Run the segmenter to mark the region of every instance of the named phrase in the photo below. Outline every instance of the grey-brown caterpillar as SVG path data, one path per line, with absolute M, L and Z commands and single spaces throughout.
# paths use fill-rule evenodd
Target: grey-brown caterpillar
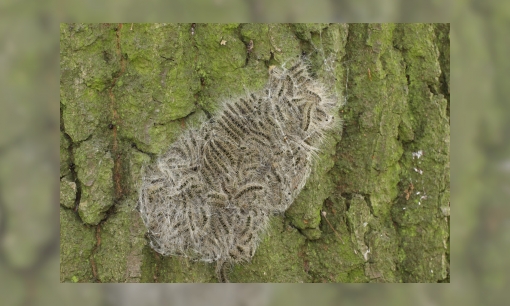
M 221 110 L 210 120 L 202 124 L 200 128 L 187 130 L 153 165 L 146 166 L 139 196 L 140 212 L 149 234 L 151 248 L 164 255 L 178 255 L 209 262 L 217 261 L 216 271 L 220 281 L 228 281 L 225 274 L 225 264 L 249 261 L 254 256 L 261 234 L 266 230 L 270 215 L 284 212 L 299 194 L 310 174 L 313 156 L 317 153 L 327 130 L 334 126 L 335 118 L 333 114 L 338 109 L 339 101 L 328 93 L 324 86 L 309 76 L 307 65 L 301 59 L 289 64 L 290 68 L 274 68 L 270 70 L 269 81 L 263 90 L 224 104 Z

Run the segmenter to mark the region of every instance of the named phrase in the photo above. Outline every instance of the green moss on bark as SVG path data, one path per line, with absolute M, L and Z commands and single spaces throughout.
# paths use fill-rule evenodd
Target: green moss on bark
M 306 240 L 304 236 L 300 234 L 298 230 L 292 227 L 283 217 L 279 216 L 271 218 L 269 229 L 263 237 L 255 255 L 250 263 L 241 264 L 233 266 L 230 276 L 230 282 L 263 282 L 286 283 L 295 283 L 306 282 L 310 279 L 305 270 L 303 259 L 302 247 Z
M 301 230 L 306 237 L 313 240 L 320 238 L 321 233 L 319 229 L 319 225 L 321 221 L 321 210 L 324 204 L 325 199 L 329 197 L 334 188 L 334 178 L 328 173 L 334 165 L 333 157 L 336 144 L 333 137 L 329 137 L 325 143 L 320 157 L 314 162 L 314 169 L 305 187 L 298 197 L 285 214 L 294 226 Z
M 60 205 L 61 205 L 67 208 L 74 208 L 75 204 L 77 190 L 76 183 L 71 181 L 67 180 L 67 178 L 64 178 L 60 180 Z
M 131 201 L 128 201 L 117 204 L 115 213 L 110 215 L 105 222 L 100 225 L 100 244 L 94 254 L 94 258 L 98 273 L 98 279 L 102 282 L 140 282 L 143 256 L 142 252 L 143 248 L 146 243 L 144 236 L 145 229 L 139 215 L 135 209 L 135 203 Z
M 62 132 L 60 132 L 60 177 L 64 177 L 70 173 L 69 164 L 69 149 L 68 149 L 70 144 L 69 142 Z
M 113 160 L 110 153 L 104 143 L 103 140 L 94 138 L 90 141 L 85 141 L 75 150 L 74 154 L 78 180 L 81 184 L 81 196 L 78 211 L 83 222 L 93 225 L 96 225 L 105 217 L 108 210 L 113 204 L 114 199 L 113 192 L 114 185 L 113 166 Z
M 112 83 L 115 73 L 121 69 L 115 49 L 115 32 L 113 26 L 100 24 L 60 24 L 60 37 L 61 93 L 60 91 L 63 124 L 66 132 L 74 142 L 82 141 L 98 131 L 95 130 L 108 124 L 109 106 L 109 98 L 106 90 Z
M 96 243 L 94 235 L 95 231 L 94 228 L 83 224 L 74 211 L 60 207 L 60 282 L 94 282 L 91 266 L 89 260 L 93 249 Z

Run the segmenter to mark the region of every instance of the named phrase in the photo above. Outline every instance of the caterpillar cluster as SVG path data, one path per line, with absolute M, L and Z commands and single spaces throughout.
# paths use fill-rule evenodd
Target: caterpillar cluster
M 151 247 L 162 255 L 181 255 L 208 262 L 217 262 L 216 270 L 220 281 L 227 281 L 224 265 L 249 261 L 254 255 L 261 235 L 266 228 L 271 215 L 284 212 L 299 194 L 310 174 L 313 158 L 317 153 L 327 130 L 333 127 L 335 120 L 333 114 L 337 109 L 338 101 L 327 93 L 326 88 L 310 76 L 305 61 L 295 60 L 288 69 L 275 67 L 269 71 L 269 82 L 262 91 L 250 94 L 237 100 L 226 102 L 217 114 L 199 128 L 189 129 L 152 165 L 146 166 L 139 195 L 139 205 L 142 218 L 147 228 Z

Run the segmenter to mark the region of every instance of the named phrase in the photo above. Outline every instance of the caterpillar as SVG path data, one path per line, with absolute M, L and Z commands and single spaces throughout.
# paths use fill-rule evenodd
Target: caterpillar
M 228 281 L 227 267 L 235 263 L 248 262 L 255 254 L 260 237 L 267 228 L 270 215 L 284 212 L 296 198 L 308 179 L 312 162 L 324 139 L 325 132 L 335 126 L 334 114 L 340 106 L 340 100 L 329 94 L 322 84 L 310 76 L 306 62 L 300 59 L 291 61 L 290 68 L 274 67 L 269 72 L 269 81 L 263 89 L 224 103 L 223 107 L 209 120 L 196 129 L 186 132 L 152 165 L 145 165 L 139 195 L 140 212 L 153 248 L 161 254 L 185 256 L 197 260 L 217 263 L 216 272 L 219 281 Z M 172 212 L 173 216 L 160 218 L 162 212 Z

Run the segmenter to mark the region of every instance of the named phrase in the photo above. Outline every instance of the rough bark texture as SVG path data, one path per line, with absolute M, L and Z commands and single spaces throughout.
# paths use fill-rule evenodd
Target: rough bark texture
M 233 266 L 230 275 L 231 282 L 449 282 L 449 146 L 450 142 L 449 105 L 449 25 L 440 24 L 62 24 L 60 39 L 61 80 L 60 203 L 61 240 L 60 253 L 60 282 L 216 282 L 215 265 L 174 257 L 162 257 L 148 247 L 144 226 L 136 209 L 137 192 L 141 166 L 163 152 L 187 126 L 200 123 L 208 112 L 212 114 L 222 100 L 261 88 L 267 80 L 268 67 L 304 53 L 310 58 L 312 72 L 347 102 L 340 114 L 344 120 L 344 128 L 332 133 L 303 192 L 284 216 L 274 216 L 251 263 Z

